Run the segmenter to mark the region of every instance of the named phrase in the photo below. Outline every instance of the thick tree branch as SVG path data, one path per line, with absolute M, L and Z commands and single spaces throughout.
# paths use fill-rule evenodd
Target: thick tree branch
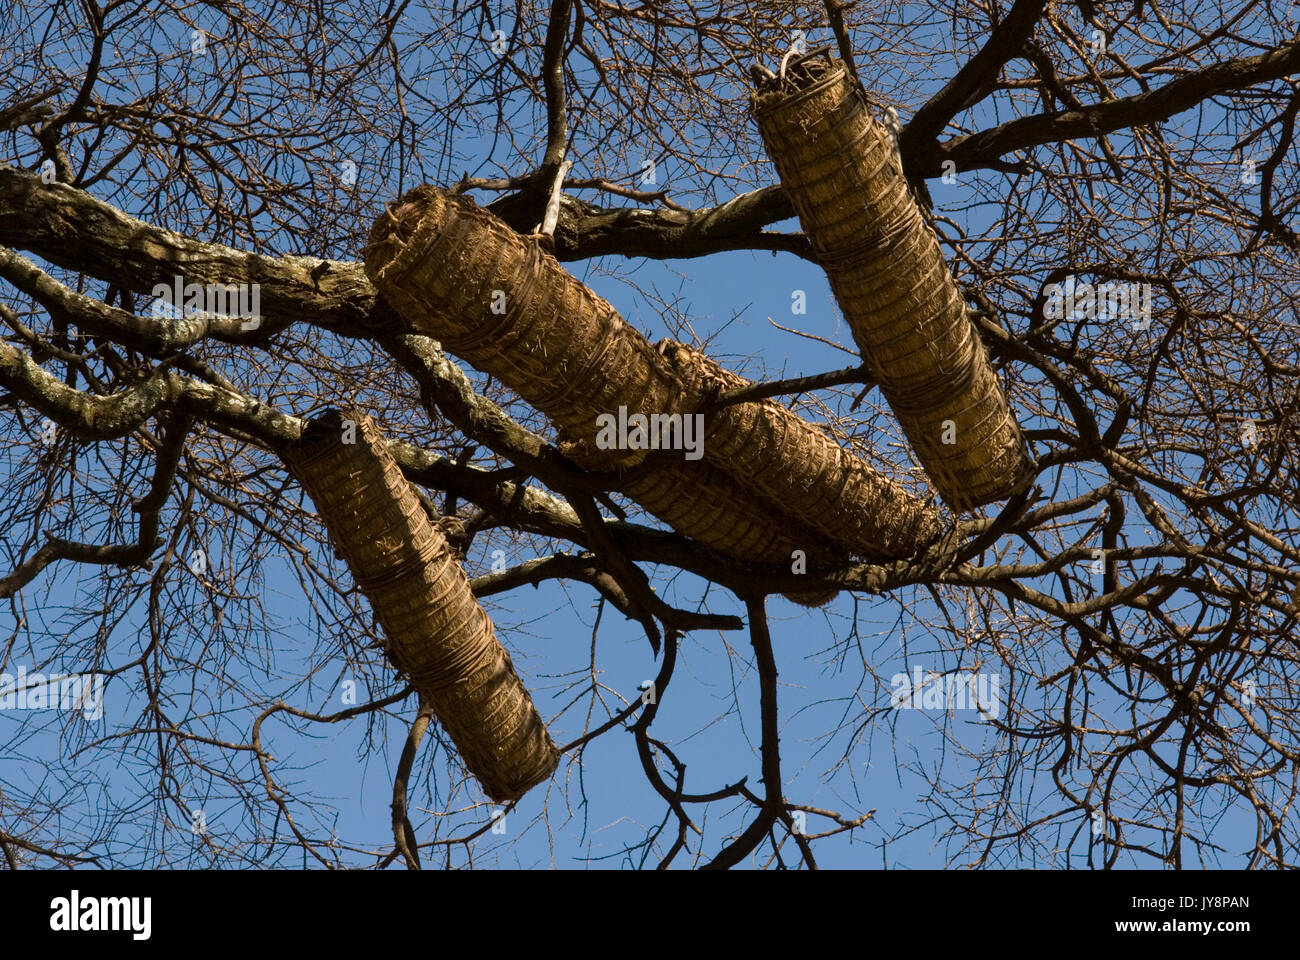
M 178 375 L 161 369 L 156 370 L 140 383 L 108 396 L 97 396 L 76 390 L 38 365 L 28 354 L 0 340 L 0 382 L 16 395 L 80 438 L 93 440 L 125 436 L 179 395 Z
M 260 288 L 261 326 L 231 340 L 258 341 L 295 322 L 308 322 L 332 328 L 363 328 L 374 307 L 375 294 L 360 264 L 296 256 L 269 257 L 187 237 L 131 217 L 87 193 L 59 183 L 44 185 L 38 176 L 0 164 L 0 244 L 29 251 L 54 264 L 91 275 L 137 293 L 149 294 L 157 283 L 172 285 L 178 275 L 193 283 L 257 283 Z
M 763 250 L 788 252 L 812 261 L 812 249 L 802 234 L 774 232 L 764 229 L 771 224 L 794 217 L 794 209 L 779 185 L 744 193 L 714 207 L 688 211 L 663 206 L 658 208 L 600 208 L 564 194 L 554 237 L 556 256 L 563 262 L 610 255 L 659 259 L 694 258 L 731 250 Z M 530 230 L 529 213 L 517 193 L 489 203 L 489 208 L 520 232 Z
M 85 439 L 105 439 L 127 435 L 142 425 L 148 418 L 177 408 L 233 437 L 272 450 L 297 441 L 307 422 L 223 387 L 186 378 L 171 370 L 156 370 L 145 382 L 104 397 L 71 388 L 36 364 L 28 354 L 0 341 L 0 384 L 47 416 Z M 401 441 L 390 441 L 390 450 L 409 479 L 430 488 L 449 491 L 524 529 L 566 539 L 590 549 L 620 544 L 628 560 L 674 564 L 736 590 L 751 582 L 761 569 L 721 557 L 679 534 L 601 517 L 592 504 L 585 505 L 583 518 L 567 503 L 535 487 L 501 480 L 490 471 L 460 462 Z M 667 623 L 681 623 L 684 629 L 725 626 L 724 621 L 697 620 L 698 615 L 675 610 L 647 590 L 642 574 L 643 599 L 653 613 Z M 807 578 L 798 587 L 805 590 Z
M 1268 53 L 1226 61 L 1189 73 L 1155 90 L 1065 111 L 1016 119 L 983 131 L 955 138 L 942 144 L 920 142 L 906 159 L 922 177 L 941 176 L 944 160 L 952 160 L 959 171 L 995 166 L 1004 155 L 1036 146 L 1083 137 L 1098 137 L 1115 130 L 1157 123 L 1190 108 L 1211 96 L 1300 73 L 1300 42 Z
M 919 152 L 919 146 L 936 140 L 952 118 L 981 100 L 992 90 L 1005 64 L 1018 55 L 1026 39 L 1030 37 L 1047 4 L 1047 0 L 1017 0 L 1006 17 L 996 25 L 982 49 L 963 64 L 938 93 L 918 109 L 900 134 L 899 141 L 900 153 L 906 157 Z
M 85 331 L 152 354 L 182 350 L 207 337 L 229 341 L 238 341 L 244 332 L 242 320 L 234 317 L 190 316 L 162 319 L 141 316 L 72 290 L 55 280 L 30 261 L 5 247 L 0 247 L 0 276 L 30 296 L 50 313 L 75 324 Z
M 564 83 L 565 47 L 572 4 L 571 0 L 553 0 L 543 50 L 542 80 L 546 98 L 547 118 L 547 141 L 542 163 L 526 188 L 531 201 L 543 209 L 537 229 L 546 234 L 553 232 L 555 220 L 551 218 L 551 230 L 546 230 L 546 223 L 553 205 L 558 211 L 558 194 L 567 168 L 564 163 L 568 145 L 567 106 Z
M 947 538 L 919 557 L 887 564 L 854 564 L 818 575 L 768 571 L 723 559 L 678 535 L 602 518 L 585 496 L 577 509 L 537 490 L 495 480 L 489 471 L 463 464 L 395 440 L 389 446 L 411 480 L 439 489 L 451 490 L 528 528 L 568 539 L 595 550 L 626 590 L 630 584 L 642 611 L 683 630 L 699 626 L 652 594 L 632 562 L 671 563 L 746 595 L 753 590 L 795 592 L 827 586 L 878 593 L 911 584 L 933 581 L 965 586 L 991 586 L 1059 618 L 1081 618 L 1170 584 L 1168 575 L 1151 575 L 1107 593 L 1077 602 L 1060 601 L 1016 581 L 1044 576 L 1085 558 L 1086 550 L 1067 550 L 1040 564 L 951 567 L 960 538 Z M 172 371 L 156 371 L 144 382 L 109 396 L 97 396 L 70 388 L 34 363 L 28 355 L 0 341 L 0 382 L 46 415 L 85 438 L 102 439 L 129 434 L 151 416 L 176 407 L 241 439 L 251 439 L 271 449 L 298 439 L 305 422 L 225 389 L 188 379 Z M 1148 555 L 1194 556 L 1201 548 L 1166 544 Z M 1279 539 L 1252 525 L 1251 531 L 1277 549 Z M 1034 523 L 1032 513 L 1016 524 Z
M 860 80 L 849 32 L 844 19 L 844 13 L 850 9 L 856 3 L 847 3 L 842 0 L 823 0 L 823 5 L 826 11 L 829 25 L 836 40 L 840 55 L 840 59 L 845 63 L 854 80 Z

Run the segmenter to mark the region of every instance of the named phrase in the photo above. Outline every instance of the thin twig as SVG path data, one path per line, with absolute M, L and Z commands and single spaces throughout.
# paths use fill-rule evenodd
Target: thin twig
M 753 384 L 749 386 L 735 388 L 722 393 L 708 406 L 714 410 L 736 404 L 760 400 L 779 395 L 797 394 L 813 390 L 850 383 L 864 383 L 869 386 L 874 384 L 869 367 L 865 364 L 808 376 Z

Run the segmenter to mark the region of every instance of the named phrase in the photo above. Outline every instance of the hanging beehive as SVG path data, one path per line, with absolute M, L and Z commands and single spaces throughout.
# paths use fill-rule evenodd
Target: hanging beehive
M 735 482 L 734 478 L 706 463 L 682 464 L 667 462 L 647 470 L 634 468 L 618 479 L 616 488 L 677 531 L 724 555 L 751 563 L 780 566 L 794 571 L 801 553 L 805 570 L 848 560 L 844 552 L 832 549 L 824 539 L 790 515 Z M 559 445 L 564 454 L 586 469 L 607 470 L 605 455 L 588 441 L 563 440 Z M 805 606 L 820 607 L 831 600 L 839 591 L 831 590 L 783 594 L 787 599 Z
M 753 109 L 765 146 L 865 359 L 937 490 L 954 510 L 965 510 L 1010 496 L 1028 482 L 1031 467 L 1021 434 L 937 241 L 907 187 L 889 131 L 869 114 L 862 91 L 842 62 L 808 59 L 762 85 L 753 98 Z
M 531 238 L 524 237 L 468 199 L 428 186 L 415 189 L 376 222 L 365 251 L 366 272 L 389 304 L 407 321 L 480 369 L 498 377 L 557 424 L 560 433 L 589 451 L 601 469 L 629 468 L 645 458 L 644 450 L 592 450 L 599 417 L 622 409 L 638 415 L 690 414 L 700 407 L 699 378 L 687 378 L 609 305 L 568 273 Z M 831 531 L 842 547 L 834 553 L 853 552 L 872 559 L 910 554 L 931 539 L 936 525 L 915 500 L 865 463 L 834 446 L 820 431 L 787 411 L 776 430 L 750 430 L 745 435 L 759 447 L 744 452 L 747 464 L 773 459 L 788 476 L 786 484 L 768 484 L 790 495 L 773 499 L 751 485 L 748 466 L 734 469 L 705 444 L 702 460 L 674 460 L 672 484 L 661 478 L 635 480 L 624 492 L 679 531 L 730 555 L 758 561 L 756 547 L 746 554 L 728 540 L 735 536 L 762 536 L 762 528 L 804 519 L 810 489 L 817 498 L 818 524 L 796 523 L 789 527 L 794 548 L 803 549 Z M 723 422 L 743 421 L 749 414 L 729 412 Z M 729 504 L 741 512 L 729 520 L 722 508 Z M 818 457 L 810 467 L 803 457 L 812 450 Z M 886 492 L 899 495 L 899 502 L 887 504 Z M 783 544 L 777 561 L 790 561 Z M 831 517 L 837 508 L 849 519 Z
M 549 777 L 558 764 L 559 753 L 486 613 L 475 599 L 457 557 L 397 465 L 375 423 L 361 411 L 331 411 L 311 422 L 298 443 L 280 450 L 282 457 L 309 496 L 385 632 L 388 656 L 430 704 L 468 769 L 495 802 L 509 802 Z
M 936 511 L 916 496 L 840 446 L 835 440 L 775 400 L 765 399 L 724 406 L 707 413 L 704 446 L 712 463 L 771 500 L 841 549 L 880 560 L 909 556 L 938 537 L 942 528 Z M 685 385 L 688 396 L 704 397 L 751 385 L 745 378 L 725 369 L 702 352 L 666 339 L 657 347 Z
M 574 438 L 592 438 L 598 413 L 672 410 L 674 387 L 670 373 L 644 337 L 626 323 L 609 304 L 568 273 L 532 238 L 524 237 L 470 199 L 430 186 L 416 187 L 376 221 L 363 255 L 366 272 L 389 304 L 414 327 L 438 339 L 446 349 L 504 382 Z M 605 451 L 618 465 L 632 465 L 645 458 L 644 450 Z

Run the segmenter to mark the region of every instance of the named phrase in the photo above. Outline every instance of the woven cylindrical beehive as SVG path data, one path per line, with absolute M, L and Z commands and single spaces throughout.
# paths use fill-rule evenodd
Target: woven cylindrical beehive
M 647 470 L 634 468 L 618 480 L 616 488 L 677 531 L 726 556 L 756 564 L 780 566 L 793 571 L 801 551 L 807 569 L 848 559 L 844 551 L 835 551 L 821 536 L 756 493 L 738 484 L 732 476 L 705 463 L 682 463 L 666 462 Z M 586 469 L 606 470 L 604 452 L 595 449 L 590 443 L 565 440 L 559 445 L 564 454 Z M 784 594 L 790 601 L 816 608 L 832 600 L 838 591 L 833 590 Z
M 613 308 L 569 274 L 532 239 L 521 236 L 471 200 L 430 187 L 413 190 L 376 222 L 365 251 L 366 271 L 391 306 L 408 321 L 481 370 L 496 375 L 549 418 L 601 471 L 630 467 L 644 459 L 644 450 L 592 449 L 598 418 L 620 410 L 639 415 L 692 414 L 701 404 L 701 377 L 688 377 L 623 320 Z M 759 448 L 740 452 L 745 464 L 733 468 L 704 443 L 703 461 L 680 459 L 663 467 L 673 474 L 632 481 L 623 491 L 676 529 L 722 552 L 753 561 L 767 562 L 755 541 L 772 541 L 772 527 L 789 535 L 772 562 L 789 562 L 789 546 L 814 556 L 807 544 L 829 536 L 837 546 L 830 555 L 856 553 L 875 560 L 908 554 L 928 540 L 935 524 L 910 495 L 828 440 L 821 432 L 787 411 L 775 419 L 780 429 L 742 431 Z M 773 456 L 777 466 L 760 471 L 779 496 L 766 496 L 751 483 L 752 465 Z M 802 523 L 809 491 L 813 491 L 818 524 Z M 744 421 L 747 414 L 728 411 L 723 422 Z M 851 517 L 834 519 L 836 499 Z M 757 405 L 766 415 L 775 405 Z M 896 493 L 898 504 L 885 502 Z
M 942 529 L 937 512 L 913 494 L 840 446 L 833 438 L 772 399 L 765 399 L 723 406 L 707 414 L 704 446 L 709 462 L 781 506 L 801 524 L 816 531 L 840 549 L 879 560 L 909 556 L 938 537 Z M 692 396 L 701 397 L 751 385 L 749 380 L 723 368 L 699 350 L 666 339 L 657 346 Z
M 908 189 L 890 133 L 870 115 L 861 90 L 842 62 L 812 59 L 800 64 L 754 93 L 753 110 L 768 153 L 828 279 L 858 345 L 933 484 L 953 510 L 965 510 L 1010 496 L 1029 481 L 1030 464 L 1021 433 L 934 235 Z
M 281 456 L 310 497 L 385 632 L 389 657 L 427 699 L 468 769 L 495 802 L 511 801 L 550 776 L 558 764 L 559 753 L 486 613 L 474 598 L 458 559 L 406 480 L 373 420 L 359 411 L 331 411 L 310 423 L 299 443 L 282 449 Z
M 410 190 L 391 212 L 378 218 L 364 253 L 365 271 L 389 304 L 412 325 L 439 340 L 446 349 L 501 380 L 575 438 L 592 438 L 596 415 L 624 408 L 630 412 L 663 412 L 675 408 L 672 377 L 645 337 L 625 322 L 613 307 L 564 270 L 534 239 L 524 237 L 470 199 L 427 185 Z M 644 460 L 644 450 L 606 451 L 619 465 L 628 466 Z

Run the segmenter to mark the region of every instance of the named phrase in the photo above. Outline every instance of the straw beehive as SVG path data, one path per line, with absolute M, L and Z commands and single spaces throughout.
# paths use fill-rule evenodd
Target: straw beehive
M 736 483 L 731 476 L 705 463 L 668 463 L 646 470 L 633 470 L 619 480 L 616 488 L 677 531 L 726 556 L 754 563 L 792 568 L 796 552 L 801 550 L 809 568 L 823 566 L 847 559 L 842 552 L 835 551 L 821 537 L 792 516 Z M 596 450 L 591 443 L 566 440 L 560 443 L 561 450 L 579 465 L 596 470 L 606 469 L 604 451 Z M 833 590 L 784 594 L 790 601 L 816 608 L 830 601 L 839 591 Z
M 878 560 L 909 556 L 938 537 L 942 530 L 936 510 L 847 450 L 822 431 L 772 399 L 726 405 L 709 413 L 706 421 L 705 446 L 709 460 L 773 502 L 785 505 L 788 511 L 839 548 Z M 724 369 L 700 351 L 672 341 L 663 341 L 658 348 L 686 386 L 686 394 L 701 397 L 750 385 L 750 381 Z
M 767 150 L 859 346 L 932 482 L 950 506 L 960 511 L 1008 497 L 1029 482 L 1030 467 L 1022 436 L 937 241 L 909 192 L 890 133 L 870 115 L 860 88 L 840 61 L 807 60 L 754 93 L 753 110 Z
M 609 305 L 568 273 L 532 239 L 521 236 L 472 201 L 428 186 L 411 191 L 376 223 L 365 251 L 366 272 L 386 299 L 406 320 L 481 370 L 495 375 L 548 416 L 585 457 L 588 468 L 614 471 L 643 461 L 646 451 L 592 450 L 598 416 L 623 408 L 638 414 L 692 413 L 701 406 L 705 377 L 683 375 L 691 369 L 657 351 Z M 810 560 L 822 551 L 811 546 L 830 539 L 837 547 L 824 553 L 841 558 L 851 551 L 874 559 L 910 554 L 932 538 L 937 522 L 911 496 L 838 447 L 816 429 L 774 403 L 727 411 L 719 420 L 738 440 L 727 449 L 745 462 L 738 467 L 705 446 L 705 462 L 678 460 L 663 467 L 669 474 L 631 479 L 624 492 L 677 530 L 727 554 L 756 562 L 789 563 L 792 550 L 803 549 Z M 768 493 L 750 483 L 754 465 L 769 460 L 777 466 L 761 471 Z M 754 450 L 739 450 L 744 441 L 759 444 Z
M 522 236 L 470 199 L 426 185 L 407 192 L 393 211 L 378 218 L 364 253 L 365 270 L 389 304 L 412 325 L 441 341 L 444 347 L 505 383 L 576 439 L 593 436 L 596 415 L 625 407 L 630 411 L 667 411 L 673 409 L 674 385 L 670 374 L 645 338 L 627 324 L 609 304 L 561 268 L 535 239 Z M 632 465 L 644 459 L 645 451 L 608 451 L 621 466 Z
M 331 411 L 310 423 L 300 442 L 282 450 L 280 454 L 309 495 L 385 632 L 389 657 L 426 698 L 472 774 L 495 802 L 511 801 L 550 776 L 558 764 L 559 753 L 485 611 L 473 597 L 466 576 L 441 531 L 431 521 L 372 420 L 360 411 Z M 344 436 L 347 420 L 354 424 L 353 436 Z

